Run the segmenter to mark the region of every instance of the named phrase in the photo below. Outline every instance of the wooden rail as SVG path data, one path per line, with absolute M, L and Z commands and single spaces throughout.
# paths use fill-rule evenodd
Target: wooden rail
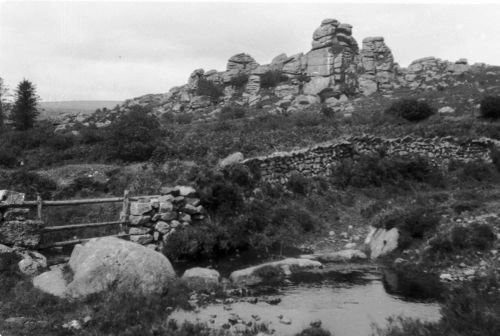
M 120 220 L 120 221 L 99 222 L 95 223 L 91 223 L 73 224 L 61 226 L 54 226 L 44 227 L 42 230 L 45 232 L 51 232 L 64 230 L 80 228 L 97 227 L 103 226 L 118 225 L 122 225 L 128 223 L 125 221 Z
M 55 247 L 62 247 L 71 245 L 75 245 L 80 243 L 88 241 L 93 238 L 84 238 L 82 239 L 77 239 L 59 242 L 50 243 L 42 245 L 37 248 L 42 249 L 43 249 Z M 113 237 L 124 238 L 129 236 L 129 234 L 125 234 L 121 234 L 111 235 L 107 237 Z
M 4 208 L 29 207 L 36 207 L 36 219 L 42 221 L 43 207 L 60 206 L 69 206 L 95 204 L 117 203 L 122 202 L 122 207 L 119 220 L 115 221 L 88 223 L 73 224 L 58 226 L 48 226 L 41 228 L 41 234 L 61 231 L 78 229 L 102 227 L 115 225 L 119 225 L 119 233 L 111 236 L 122 238 L 130 236 L 125 233 L 124 226 L 129 223 L 129 211 L 131 201 L 137 201 L 141 199 L 148 199 L 160 197 L 162 195 L 151 195 L 130 197 L 128 190 L 125 190 L 123 197 L 98 198 L 90 199 L 64 200 L 59 200 L 55 201 L 49 200 L 43 200 L 38 193 L 35 201 L 26 201 L 16 204 L 0 204 L 0 209 Z M 46 243 L 38 247 L 41 249 L 55 247 L 61 247 L 76 244 L 87 241 L 92 238 L 75 239 L 70 240 Z

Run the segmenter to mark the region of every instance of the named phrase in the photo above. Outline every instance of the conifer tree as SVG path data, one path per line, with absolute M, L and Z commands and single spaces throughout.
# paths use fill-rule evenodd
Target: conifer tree
M 14 126 L 18 130 L 26 130 L 32 128 L 39 113 L 37 107 L 39 98 L 36 93 L 36 89 L 34 85 L 28 80 L 25 79 L 19 83 L 15 95 L 15 100 L 12 111 L 11 116 Z

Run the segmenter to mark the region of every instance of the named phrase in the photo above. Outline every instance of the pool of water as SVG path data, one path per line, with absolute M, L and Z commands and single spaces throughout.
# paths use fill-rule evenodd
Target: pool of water
M 274 291 L 273 296 L 282 299 L 278 304 L 271 304 L 261 301 L 254 303 L 240 301 L 230 304 L 213 304 L 193 312 L 177 310 L 170 317 L 178 321 L 206 322 L 215 327 L 228 326 L 228 319 L 240 321 L 231 326 L 232 329 L 241 329 L 244 323 L 250 322 L 268 323 L 270 328 L 275 330 L 277 335 L 293 335 L 309 326 L 311 321 L 322 320 L 322 327 L 330 331 L 336 336 L 358 336 L 371 335 L 372 324 L 385 325 L 388 317 L 396 315 L 402 315 L 427 321 L 436 321 L 440 318 L 439 305 L 437 301 L 439 288 L 427 279 L 419 282 L 414 279 L 401 278 L 397 273 L 381 269 L 356 269 L 356 267 L 346 267 L 337 269 L 325 269 L 320 272 L 304 274 L 291 278 L 285 283 L 264 285 L 254 288 L 257 297 L 266 295 L 271 287 Z

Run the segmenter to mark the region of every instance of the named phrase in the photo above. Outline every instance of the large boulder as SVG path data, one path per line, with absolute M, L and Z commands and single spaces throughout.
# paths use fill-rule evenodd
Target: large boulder
M 395 250 L 398 246 L 399 232 L 397 228 L 393 228 L 388 230 L 381 228 L 372 228 L 370 232 L 365 240 L 365 244 L 369 245 L 370 249 L 370 254 L 371 260 L 387 254 Z
M 395 68 L 394 59 L 391 51 L 384 41 L 383 37 L 377 36 L 375 37 L 368 37 L 363 40 L 362 47 L 360 54 L 360 69 L 361 73 L 359 77 L 359 90 L 365 95 L 369 95 L 380 89 L 383 90 L 392 90 L 395 79 Z
M 175 278 L 175 273 L 169 260 L 162 254 L 140 245 L 113 237 L 105 237 L 103 238 L 95 238 L 82 245 L 76 245 L 71 255 L 68 265 L 72 274 L 71 279 L 62 292 L 58 286 L 56 292 L 63 296 L 78 298 L 112 289 L 126 292 L 148 294 L 161 294 L 167 289 L 171 280 Z M 34 285 L 46 292 L 55 292 L 50 286 L 50 279 L 61 279 L 62 275 L 60 271 L 52 271 L 43 273 L 34 279 Z
M 230 276 L 230 279 L 233 283 L 241 285 L 253 285 L 265 281 L 291 275 L 291 274 L 322 268 L 322 264 L 317 261 L 307 259 L 295 258 L 288 258 L 283 260 L 267 263 L 232 272 Z

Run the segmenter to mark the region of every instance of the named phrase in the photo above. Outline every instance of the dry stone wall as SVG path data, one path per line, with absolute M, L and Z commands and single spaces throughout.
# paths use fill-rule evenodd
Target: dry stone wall
M 500 141 L 487 138 L 482 138 L 460 142 L 456 139 L 451 137 L 425 139 L 408 136 L 404 138 L 393 139 L 370 136 L 351 137 L 341 141 L 323 143 L 312 147 L 288 152 L 278 152 L 268 156 L 251 158 L 241 162 L 260 174 L 261 180 L 272 183 L 286 183 L 293 172 L 297 172 L 306 177 L 326 176 L 331 173 L 331 169 L 339 164 L 340 160 L 347 158 L 355 158 L 358 154 L 371 153 L 384 149 L 387 156 L 407 156 L 418 155 L 427 158 L 434 165 L 445 168 L 452 161 L 466 162 L 479 160 L 491 163 L 490 152 L 491 146 L 500 147 Z
M 43 222 L 37 220 L 29 219 L 30 212 L 29 208 L 22 207 L 22 203 L 24 202 L 25 195 L 14 191 L 4 190 L 0 190 L 0 243 L 9 246 L 16 246 L 28 248 L 36 247 L 40 243 L 41 237 L 41 232 L 40 230 L 43 226 Z
M 131 241 L 156 249 L 161 249 L 163 245 L 167 243 L 168 237 L 178 230 L 182 230 L 192 224 L 204 220 L 205 216 L 205 210 L 201 205 L 196 190 L 191 187 L 183 186 L 179 186 L 172 188 L 162 188 L 161 196 L 157 198 L 145 198 L 130 203 L 129 214 L 129 221 L 130 225 L 128 232 Z

